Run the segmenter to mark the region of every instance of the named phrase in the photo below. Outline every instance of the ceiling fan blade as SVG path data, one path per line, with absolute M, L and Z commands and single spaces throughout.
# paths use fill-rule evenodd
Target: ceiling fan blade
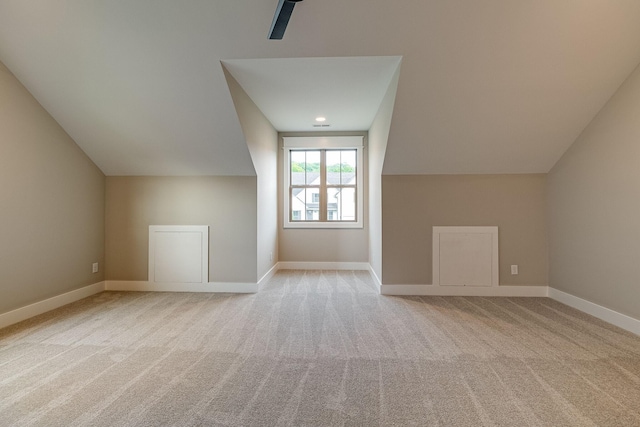
M 281 40 L 283 37 L 287 26 L 296 3 L 303 0 L 279 0 L 271 27 L 269 33 L 269 39 L 277 40 Z

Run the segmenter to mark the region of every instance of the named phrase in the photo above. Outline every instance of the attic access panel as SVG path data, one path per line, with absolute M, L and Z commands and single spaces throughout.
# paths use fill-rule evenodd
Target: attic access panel
M 499 286 L 498 267 L 498 227 L 488 226 L 490 227 L 433 227 L 433 284 L 441 286 Z

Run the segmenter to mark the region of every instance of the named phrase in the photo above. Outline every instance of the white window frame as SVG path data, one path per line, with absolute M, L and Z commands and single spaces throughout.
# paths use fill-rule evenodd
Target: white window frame
M 283 219 L 283 228 L 291 228 L 315 229 L 322 228 L 332 229 L 363 228 L 364 200 L 364 175 L 363 148 L 364 135 L 356 136 L 320 136 L 298 137 L 283 137 L 284 160 L 283 165 L 283 198 L 284 202 Z M 357 154 L 356 181 L 356 221 L 328 221 L 324 222 L 316 221 L 311 222 L 297 221 L 290 221 L 290 170 L 290 151 L 298 149 L 355 149 Z

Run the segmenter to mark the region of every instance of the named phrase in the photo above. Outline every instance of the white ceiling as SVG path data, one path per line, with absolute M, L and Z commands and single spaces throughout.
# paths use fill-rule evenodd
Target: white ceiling
M 412 0 L 400 4 L 386 0 L 306 0 L 297 4 L 283 41 L 266 39 L 278 0 L 0 0 L 0 59 L 8 67 L 107 175 L 131 175 L 254 174 L 253 167 L 224 77 L 222 60 L 277 127 L 298 126 L 277 121 L 286 111 L 275 103 L 264 102 L 244 76 L 245 59 L 287 58 L 402 57 L 402 68 L 383 173 L 508 173 L 547 172 L 640 61 L 640 0 Z M 338 99 L 346 80 L 332 86 L 323 81 L 324 94 L 300 89 L 311 76 L 282 74 L 296 87 L 296 96 L 313 100 Z M 363 79 L 383 81 L 386 65 L 363 75 Z M 321 106 L 336 125 L 345 115 Z M 353 78 L 354 88 L 362 82 Z M 291 104 L 291 116 L 298 110 Z

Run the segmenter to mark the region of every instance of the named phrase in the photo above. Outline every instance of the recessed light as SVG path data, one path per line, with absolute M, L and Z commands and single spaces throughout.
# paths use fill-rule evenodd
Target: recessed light
M 316 116 L 315 121 L 319 122 L 323 122 L 326 121 L 326 118 L 321 116 L 318 117 L 317 118 Z

